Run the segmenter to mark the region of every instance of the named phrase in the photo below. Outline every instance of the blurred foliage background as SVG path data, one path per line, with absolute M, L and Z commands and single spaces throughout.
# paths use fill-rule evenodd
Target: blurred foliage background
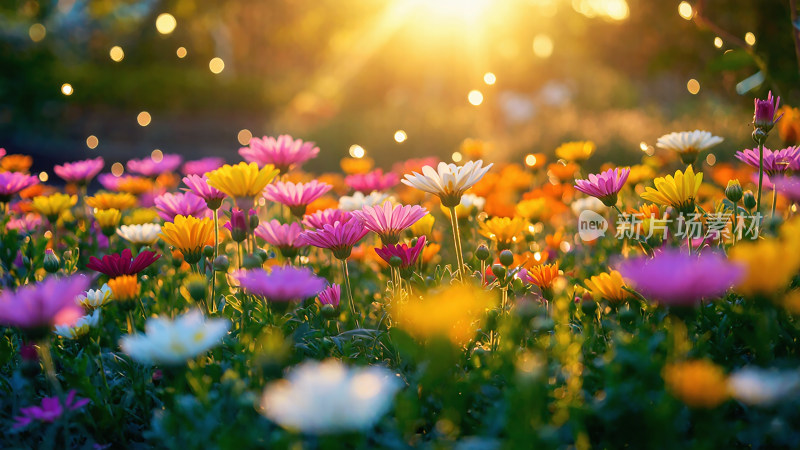
M 236 150 L 252 135 L 287 133 L 317 142 L 324 151 L 309 169 L 332 169 L 353 144 L 362 146 L 381 166 L 410 156 L 435 155 L 448 160 L 466 137 L 490 142 L 489 160 L 519 160 L 528 152 L 550 152 L 563 140 L 588 139 L 598 143 L 597 166 L 606 160 L 627 164 L 640 158 L 640 145 L 651 145 L 666 132 L 702 128 L 727 138 L 715 151 L 718 159 L 729 159 L 733 152 L 750 145 L 752 98 L 772 89 L 793 105 L 800 104 L 800 80 L 788 0 L 716 0 L 695 2 L 630 0 L 182 0 L 4 0 L 0 8 L 0 148 L 35 156 L 37 169 L 49 169 L 53 163 L 102 154 L 109 163 L 150 154 L 154 149 L 196 157 L 214 154 L 237 160 Z

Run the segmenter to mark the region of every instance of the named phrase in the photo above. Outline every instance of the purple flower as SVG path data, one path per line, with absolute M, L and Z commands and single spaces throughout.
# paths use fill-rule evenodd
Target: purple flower
M 211 186 L 207 183 L 208 179 L 205 175 L 200 176 L 193 174 L 183 177 L 183 182 L 187 185 L 189 190 L 204 200 L 209 209 L 216 210 L 221 206 L 222 200 L 227 196 L 223 192 Z
M 218 157 L 206 157 L 198 160 L 188 161 L 183 164 L 181 170 L 184 175 L 199 175 L 201 176 L 220 167 L 225 164 L 225 159 Z
M 99 183 L 103 186 L 104 189 L 111 191 L 117 191 L 121 181 L 122 181 L 122 178 L 110 173 L 100 174 L 97 178 Z
M 390 201 L 385 201 L 382 206 L 365 206 L 359 211 L 353 211 L 352 214 L 362 222 L 367 229 L 374 232 L 379 235 L 383 243 L 391 245 L 395 244 L 399 241 L 400 233 L 415 223 L 427 214 L 427 210 L 417 205 L 393 205 Z
M 345 222 L 336 221 L 333 225 L 325 224 L 322 228 L 313 231 L 309 230 L 302 232 L 299 239 L 303 244 L 331 250 L 336 258 L 341 260 L 345 260 L 349 257 L 354 245 L 366 235 L 368 231 L 359 219 L 353 217 Z
M 230 220 L 222 226 L 231 232 L 232 239 L 237 242 L 241 242 L 245 240 L 249 231 L 249 218 L 241 208 L 232 208 L 230 216 Z M 255 215 L 256 211 L 252 209 L 249 211 L 250 215 Z
M 352 216 L 351 212 L 333 208 L 329 209 L 321 210 L 309 215 L 305 215 L 303 219 L 303 223 L 306 227 L 314 229 L 322 229 L 326 224 L 331 225 L 338 221 L 341 222 L 347 222 Z
M 292 258 L 297 255 L 297 250 L 305 246 L 298 238 L 303 229 L 299 223 L 295 222 L 288 224 L 282 224 L 274 219 L 268 222 L 260 223 L 254 231 L 255 235 L 263 239 L 271 245 L 279 249 L 284 257 Z
M 773 97 L 770 90 L 766 100 L 754 99 L 754 105 L 755 103 L 753 123 L 755 128 L 761 129 L 766 132 L 769 132 L 782 116 L 775 118 L 775 114 L 778 109 L 780 102 L 780 97 Z
M 336 284 L 332 284 L 323 290 L 318 294 L 318 299 L 321 305 L 330 305 L 334 307 L 334 308 L 338 308 L 340 301 L 341 293 L 341 289 L 340 285 Z
M 239 287 L 248 294 L 258 296 L 272 302 L 286 302 L 303 300 L 314 296 L 324 289 L 326 284 L 325 280 L 315 275 L 309 268 L 288 266 L 273 267 L 272 272 L 267 272 L 263 269 L 241 270 L 233 274 L 233 278 L 239 283 Z
M 406 244 L 386 245 L 382 248 L 375 248 L 375 252 L 386 262 L 391 265 L 391 258 L 397 256 L 400 260 L 400 269 L 407 269 L 415 265 L 421 253 L 425 246 L 426 240 L 425 236 L 421 236 L 413 247 L 410 247 Z
M 39 179 L 35 176 L 28 175 L 17 172 L 0 172 L 0 203 L 8 203 L 14 195 L 15 195 L 26 188 L 38 183 Z
M 777 179 L 775 183 L 777 187 L 778 193 L 783 195 L 791 201 L 794 202 L 800 202 L 800 178 L 794 177 L 785 177 L 783 178 Z
M 764 147 L 763 160 L 763 164 L 764 172 L 771 176 L 775 174 L 782 173 L 789 169 L 796 170 L 800 169 L 800 147 L 789 147 L 779 150 L 774 151 Z M 754 148 L 736 152 L 736 158 L 750 166 L 759 169 L 759 148 Z
M 41 226 L 42 220 L 39 215 L 32 213 L 28 213 L 23 216 L 9 220 L 6 226 L 6 230 L 15 230 L 22 235 L 28 235 L 37 230 Z
M 239 154 L 248 162 L 255 162 L 261 167 L 271 164 L 283 174 L 311 159 L 317 156 L 319 149 L 313 142 L 305 142 L 299 139 L 295 140 L 290 135 L 280 135 L 277 139 L 270 137 L 264 136 L 263 139 L 253 138 L 250 140 L 249 147 L 244 147 L 239 150 Z
M 96 158 L 59 165 L 54 165 L 54 172 L 61 178 L 69 183 L 86 184 L 98 174 L 102 169 L 104 165 L 104 160 L 101 156 Z
M 150 157 L 144 158 L 140 160 L 133 159 L 128 161 L 127 165 L 127 169 L 132 172 L 149 177 L 153 177 L 168 172 L 175 171 L 181 163 L 182 157 L 176 154 L 164 154 L 161 160 L 157 161 Z
M 211 212 L 208 208 L 205 201 L 192 192 L 186 192 L 182 193 L 165 193 L 155 198 L 155 205 L 159 215 L 165 222 L 172 222 L 177 215 L 190 216 L 201 218 L 207 218 L 211 216 Z
M 345 178 L 345 183 L 350 187 L 356 191 L 368 194 L 374 191 L 383 191 L 391 188 L 399 183 L 399 178 L 395 173 L 391 172 L 384 174 L 381 168 L 365 174 L 356 174 L 350 175 Z
M 621 169 L 617 168 L 608 170 L 599 174 L 590 174 L 587 180 L 582 179 L 576 180 L 575 188 L 580 191 L 588 195 L 598 198 L 608 207 L 612 207 L 617 203 L 618 193 L 627 181 L 630 172 L 629 168 Z
M 32 406 L 20 409 L 21 416 L 14 417 L 16 422 L 13 428 L 16 429 L 26 426 L 34 421 L 38 421 L 51 423 L 61 417 L 65 410 L 70 411 L 74 411 L 79 409 L 89 403 L 89 399 L 83 398 L 75 399 L 76 391 L 71 389 L 67 394 L 63 405 L 58 397 L 49 397 L 43 398 L 40 406 Z
M 50 277 L 37 284 L 24 285 L 14 292 L 8 289 L 0 294 L 0 325 L 15 327 L 27 330 L 45 329 L 49 330 L 55 325 L 64 325 L 71 326 L 84 314 L 84 310 L 75 302 L 75 298 L 88 288 L 89 280 L 84 276 L 74 276 L 60 279 Z
M 667 248 L 657 252 L 653 258 L 639 257 L 622 261 L 617 268 L 623 277 L 630 281 L 635 289 L 646 297 L 670 306 L 693 306 L 702 299 L 719 297 L 739 281 L 744 272 L 742 267 L 727 260 L 724 255 L 707 250 L 699 255 L 690 255 L 688 252 L 673 248 Z

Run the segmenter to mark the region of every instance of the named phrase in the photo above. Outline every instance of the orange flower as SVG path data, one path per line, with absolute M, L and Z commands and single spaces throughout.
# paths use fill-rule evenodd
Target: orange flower
M 340 160 L 340 165 L 343 171 L 348 175 L 353 174 L 361 174 L 366 173 L 370 171 L 374 165 L 374 160 L 368 157 L 358 158 L 351 158 L 347 157 Z
M 10 154 L 0 159 L 0 168 L 2 171 L 27 173 L 32 165 L 33 161 L 32 156 L 17 154 Z
M 468 159 L 481 159 L 486 154 L 492 150 L 492 144 L 478 139 L 467 138 L 460 144 L 460 152 Z
M 563 230 L 558 230 L 554 233 L 545 236 L 545 242 L 548 248 L 552 250 L 556 250 L 560 249 L 561 245 L 564 240 L 564 235 Z
M 123 302 L 133 300 L 139 296 L 140 292 L 140 285 L 136 275 L 123 275 L 109 280 L 108 285 L 112 292 L 113 298 L 114 300 Z
M 800 109 L 787 106 L 789 105 L 784 105 L 776 115 L 784 114 L 782 118 L 777 124 L 778 133 L 780 137 L 786 145 L 791 146 L 796 145 L 800 140 Z
M 555 178 L 561 182 L 572 181 L 576 172 L 578 169 L 578 165 L 572 162 L 566 164 L 558 163 L 553 163 L 548 165 L 548 175 Z
M 137 195 L 153 190 L 153 182 L 148 178 L 133 176 L 124 176 L 119 182 L 117 186 L 117 191 Z
M 559 264 L 557 261 L 556 263 L 533 266 L 527 272 L 526 278 L 528 282 L 537 286 L 543 290 L 552 288 L 554 282 L 559 276 Z
M 438 254 L 441 248 L 441 244 L 434 243 L 432 242 L 423 249 L 421 257 L 422 261 L 426 264 L 431 262 Z
M 727 378 L 720 367 L 707 360 L 696 360 L 671 364 L 665 367 L 663 377 L 668 390 L 676 397 L 689 406 L 700 408 L 714 408 L 728 399 L 729 395 L 727 384 Z
M 315 200 L 308 205 L 306 209 L 306 215 L 309 215 L 321 210 L 334 208 L 332 209 L 338 208 L 338 201 L 334 198 L 328 195 L 325 195 Z
M 156 179 L 156 184 L 168 190 L 171 190 L 177 187 L 180 181 L 177 175 L 171 172 L 166 172 L 159 175 Z

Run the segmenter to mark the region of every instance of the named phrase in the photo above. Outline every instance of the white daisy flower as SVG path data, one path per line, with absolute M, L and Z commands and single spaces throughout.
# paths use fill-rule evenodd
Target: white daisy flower
M 134 244 L 141 245 L 151 245 L 157 241 L 162 228 L 159 224 L 149 223 L 144 224 L 130 225 L 123 225 L 117 228 L 116 233 L 124 239 Z
M 479 212 L 483 210 L 485 203 L 485 198 L 472 194 L 464 194 L 461 198 L 460 205 L 469 210 L 473 208 Z
M 100 310 L 96 309 L 91 314 L 85 315 L 78 319 L 73 326 L 56 325 L 55 330 L 56 334 L 65 338 L 72 339 L 77 339 L 88 334 L 91 329 L 97 327 L 100 319 Z
M 387 199 L 391 201 L 394 200 L 386 194 L 377 191 L 373 191 L 368 196 L 360 192 L 355 192 L 353 196 L 341 196 L 339 202 L 339 209 L 345 211 L 353 211 L 360 210 L 365 206 L 374 206 L 382 203 Z
M 173 320 L 166 317 L 149 318 L 145 326 L 145 333 L 124 336 L 120 342 L 121 349 L 136 361 L 147 364 L 170 364 L 175 365 L 182 364 L 219 344 L 228 331 L 230 323 L 224 319 L 213 319 L 207 320 L 199 310 L 194 310 L 180 316 Z
M 440 197 L 444 206 L 450 208 L 459 205 L 463 194 L 486 174 L 493 164 L 488 165 L 484 167 L 482 159 L 474 162 L 470 161 L 462 166 L 440 162 L 436 170 L 430 166 L 423 166 L 422 174 L 415 172 L 405 175 L 402 183 L 411 186 L 428 193 L 434 194 Z
M 722 142 L 723 138 L 712 135 L 709 131 L 694 130 L 696 131 L 674 132 L 658 138 L 656 145 L 661 148 L 674 150 L 680 154 L 682 161 L 686 164 L 692 164 L 696 159 L 699 152 L 712 147 Z
M 286 379 L 271 383 L 265 390 L 261 404 L 262 414 L 285 428 L 311 434 L 326 434 L 351 431 L 364 431 L 374 426 L 389 409 L 395 394 L 402 384 L 397 376 L 386 369 L 378 367 L 367 367 L 349 368 L 337 360 L 330 359 L 322 362 L 314 361 L 304 362 L 291 370 Z
M 100 289 L 87 291 L 76 298 L 77 303 L 87 309 L 95 309 L 105 305 L 112 300 L 112 292 L 108 284 L 104 284 Z

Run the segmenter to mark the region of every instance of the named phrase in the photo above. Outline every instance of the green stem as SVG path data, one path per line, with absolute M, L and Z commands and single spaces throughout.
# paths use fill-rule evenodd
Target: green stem
M 763 175 L 764 171 L 763 162 L 763 153 L 764 147 L 763 143 L 759 143 L 759 174 L 757 192 L 757 200 L 756 211 L 759 212 L 761 211 L 762 188 L 763 186 Z
M 735 204 L 734 202 L 733 213 L 732 234 L 733 245 L 737 244 L 736 243 L 737 235 L 736 237 L 737 231 L 737 225 L 738 221 L 737 218 L 738 202 L 736 202 Z
M 352 293 L 349 272 L 346 259 L 342 259 L 341 262 L 342 271 L 344 282 L 344 286 L 352 318 L 353 318 L 356 328 L 360 328 L 358 317 L 355 308 L 353 295 Z
M 41 359 L 47 376 L 53 388 L 55 394 L 61 399 L 63 391 L 57 378 L 51 349 L 49 337 L 43 340 L 38 346 L 39 354 Z
M 464 262 L 459 228 L 457 215 L 455 207 L 450 207 L 450 216 L 454 239 L 455 245 L 457 262 L 458 266 L 458 274 L 460 281 L 464 282 L 464 277 L 463 273 L 465 265 Z
M 777 197 L 777 187 L 773 182 L 773 195 L 772 204 L 771 217 L 774 218 L 776 209 Z

